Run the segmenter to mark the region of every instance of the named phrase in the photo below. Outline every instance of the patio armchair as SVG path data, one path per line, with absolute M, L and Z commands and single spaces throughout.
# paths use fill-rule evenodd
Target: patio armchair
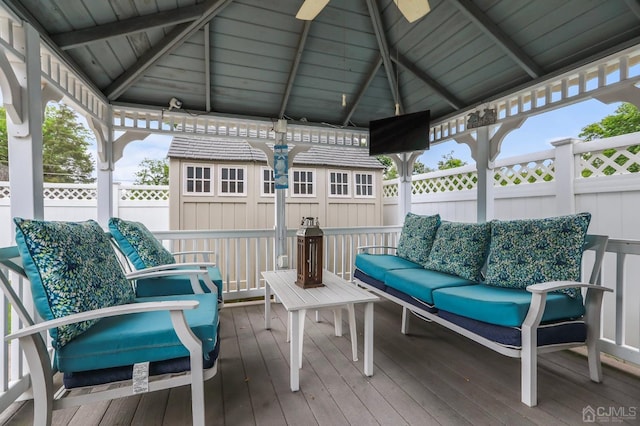
M 199 294 L 136 298 L 130 283 L 125 277 L 107 235 L 95 221 L 77 223 L 28 220 L 15 218 L 17 247 L 0 248 L 0 263 L 6 268 L 28 279 L 35 309 L 43 321 L 35 322 L 14 290 L 4 270 L 0 272 L 0 287 L 20 319 L 21 329 L 4 337 L 7 342 L 19 340 L 29 366 L 34 404 L 34 425 L 51 425 L 52 409 L 63 408 L 190 384 L 191 390 L 193 425 L 205 425 L 204 381 L 216 375 L 219 346 L 217 298 L 215 294 Z M 131 380 L 131 386 L 110 386 L 105 390 L 70 394 L 69 389 L 117 382 L 122 385 L 124 380 Z M 58 371 L 63 374 L 64 389 L 54 390 L 53 377 Z M 44 331 L 49 331 L 53 355 L 49 352 Z
M 193 294 L 214 292 L 218 295 L 219 306 L 223 305 L 223 284 L 220 271 L 215 262 L 210 262 L 210 257 L 215 256 L 215 252 L 205 251 L 191 251 L 170 253 L 153 235 L 143 223 L 128 221 L 114 217 L 109 220 L 109 230 L 116 249 L 122 254 L 126 261 L 123 265 L 127 271 L 126 277 L 135 281 L 135 292 L 138 297 L 144 297 L 163 296 L 175 294 Z M 200 262 L 177 262 L 176 258 L 185 256 L 202 257 L 204 261 Z M 203 272 L 197 277 L 182 275 L 178 272 L 184 269 L 198 269 Z M 168 276 L 167 271 L 172 271 Z

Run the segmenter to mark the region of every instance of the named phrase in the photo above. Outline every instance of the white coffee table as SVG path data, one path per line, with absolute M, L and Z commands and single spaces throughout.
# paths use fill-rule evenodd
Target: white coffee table
M 323 271 L 323 287 L 304 289 L 295 284 L 296 276 L 296 270 L 277 270 L 262 272 L 265 282 L 265 328 L 271 329 L 271 297 L 272 291 L 291 316 L 290 363 L 290 386 L 292 391 L 299 391 L 299 370 L 301 366 L 302 346 L 303 337 L 301 331 L 303 327 L 306 310 L 313 309 L 346 307 L 350 306 L 353 313 L 353 304 L 360 303 L 365 303 L 364 319 L 364 375 L 373 376 L 373 302 L 380 300 L 377 296 L 349 282 L 326 270 Z M 340 324 L 336 323 L 336 335 L 341 335 L 341 319 Z M 352 343 L 355 342 L 356 334 L 352 332 Z M 354 322 L 351 330 L 355 329 Z

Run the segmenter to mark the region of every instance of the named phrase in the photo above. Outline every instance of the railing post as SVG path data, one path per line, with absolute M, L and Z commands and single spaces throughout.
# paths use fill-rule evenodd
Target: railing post
M 554 163 L 556 191 L 556 214 L 561 215 L 571 214 L 575 213 L 575 193 L 574 189 L 575 175 L 575 165 L 573 148 L 575 142 L 579 142 L 579 139 L 569 138 L 552 141 L 551 143 L 555 148 L 556 154 Z

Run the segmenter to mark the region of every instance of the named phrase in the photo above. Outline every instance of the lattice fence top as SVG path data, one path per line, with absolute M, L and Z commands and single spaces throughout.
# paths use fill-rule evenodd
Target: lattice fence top
M 391 184 L 387 184 L 383 185 L 383 198 L 387 198 L 396 197 L 399 195 L 399 188 L 397 183 L 393 183 Z
M 577 178 L 584 178 L 617 175 L 623 175 L 640 172 L 640 145 L 633 145 L 625 148 L 616 149 L 612 148 L 590 153 L 586 153 L 576 157 L 576 162 Z
M 56 200 L 97 200 L 97 189 L 94 187 L 57 187 L 44 187 L 43 194 L 45 199 Z
M 542 160 L 518 163 L 502 167 L 494 170 L 495 186 L 502 186 L 553 181 L 555 175 L 554 162 L 551 158 Z
M 120 191 L 119 199 L 122 200 L 149 201 L 165 201 L 169 200 L 169 189 L 159 188 L 154 189 L 148 188 L 121 188 Z
M 472 189 L 477 186 L 477 172 L 467 172 L 431 178 L 412 181 L 412 194 L 418 195 L 422 194 L 451 192 Z

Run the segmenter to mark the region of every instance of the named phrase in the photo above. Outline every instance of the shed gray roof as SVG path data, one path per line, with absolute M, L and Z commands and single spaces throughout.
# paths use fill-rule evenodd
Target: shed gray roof
M 267 162 L 265 154 L 261 151 L 250 146 L 248 142 L 235 139 L 196 137 L 174 137 L 169 148 L 168 157 L 173 158 L 200 160 L 234 161 Z M 374 157 L 369 157 L 367 150 L 331 145 L 333 146 L 313 146 L 309 151 L 297 154 L 294 159 L 294 165 L 302 164 L 374 169 L 384 169 L 383 165 Z

